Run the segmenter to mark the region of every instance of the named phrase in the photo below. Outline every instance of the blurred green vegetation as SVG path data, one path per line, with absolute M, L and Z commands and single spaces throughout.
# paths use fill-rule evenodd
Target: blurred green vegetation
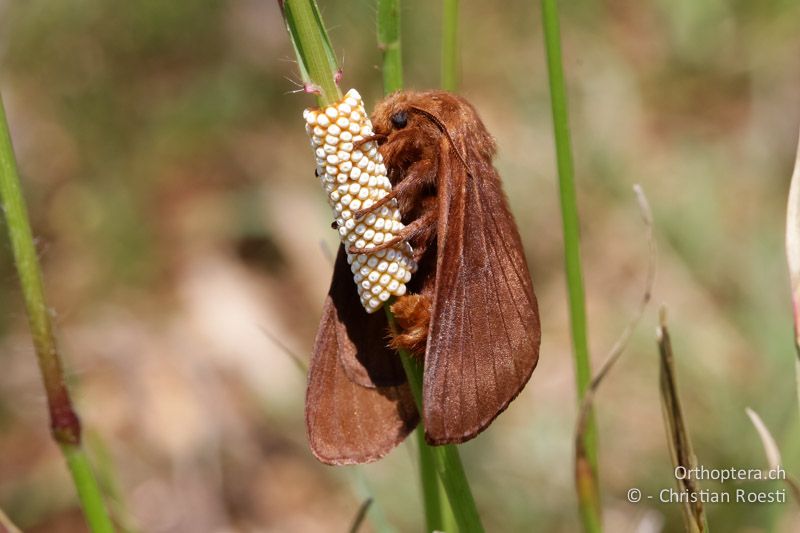
M 46 275 L 85 422 L 104 439 L 127 509 L 144 531 L 271 530 L 340 531 L 355 513 L 368 485 L 387 521 L 399 531 L 418 530 L 422 518 L 411 447 L 404 446 L 380 463 L 362 468 L 363 480 L 354 482 L 350 471 L 317 465 L 306 449 L 302 417 L 303 379 L 257 328 L 262 326 L 303 357 L 309 352 L 331 266 L 317 245 L 335 246 L 326 204 L 317 186 L 299 114 L 313 99 L 294 93 L 292 53 L 275 4 L 257 1 L 135 2 L 41 0 L 1 4 L 0 77 Z M 647 250 L 630 186 L 641 182 L 654 209 L 659 252 L 656 302 L 668 304 L 679 377 L 699 463 L 709 467 L 766 467 L 760 443 L 743 410 L 748 405 L 760 413 L 781 444 L 788 467 L 800 473 L 790 313 L 783 249 L 783 216 L 800 114 L 799 3 L 789 0 L 662 0 L 652 3 L 582 0 L 563 4 L 561 13 L 583 234 L 592 352 L 597 359 L 609 348 L 639 301 Z M 502 4 L 462 2 L 462 87 L 497 138 L 499 169 L 521 228 L 542 308 L 543 358 L 528 389 L 485 435 L 463 447 L 464 460 L 488 531 L 574 531 L 578 525 L 572 480 L 572 435 L 575 413 L 546 74 L 536 3 L 511 0 Z M 82 531 L 82 527 L 61 461 L 48 440 L 41 397 L 8 250 L 3 242 L 0 252 L 0 413 L 0 506 L 27 531 Z M 649 511 L 665 518 L 664 531 L 680 530 L 679 507 L 649 501 L 633 507 L 624 500 L 628 487 L 655 494 L 673 484 L 658 402 L 653 308 L 597 399 L 606 530 L 632 530 Z M 356 86 L 369 103 L 381 97 L 372 1 L 319 0 L 349 86 Z M 412 88 L 438 85 L 439 4 L 410 0 L 403 3 L 406 82 Z M 708 505 L 709 525 L 717 531 L 795 531 L 799 526 L 792 504 L 778 505 Z

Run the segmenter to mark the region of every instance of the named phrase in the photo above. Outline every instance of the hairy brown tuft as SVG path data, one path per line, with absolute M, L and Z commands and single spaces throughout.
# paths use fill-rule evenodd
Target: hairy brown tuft
M 391 346 L 396 349 L 405 349 L 417 356 L 424 356 L 430 320 L 431 302 L 427 296 L 416 294 L 402 296 L 390 307 L 400 331 L 392 336 Z

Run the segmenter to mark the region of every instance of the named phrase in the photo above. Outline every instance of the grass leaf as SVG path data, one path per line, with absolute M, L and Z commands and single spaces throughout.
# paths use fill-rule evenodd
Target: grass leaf
M 1 508 L 0 511 L 0 530 L 4 531 L 8 533 L 23 533 L 10 519 L 4 512 Z
M 800 139 L 798 139 L 798 146 L 795 164 L 790 186 L 787 210 L 786 233 L 786 251 L 791 287 L 791 294 L 794 318 L 795 346 L 798 359 L 796 361 L 796 374 L 798 401 L 800 406 Z
M 688 470 L 698 467 L 688 430 L 685 423 L 682 406 L 677 386 L 672 347 L 667 325 L 667 316 L 666 309 L 662 307 L 660 311 L 660 324 L 657 331 L 657 338 L 660 356 L 660 390 L 663 416 L 667 432 L 669 449 L 674 468 L 682 467 Z M 696 502 L 692 502 L 690 497 L 688 502 L 681 503 L 686 531 L 693 533 L 704 533 L 708 531 L 707 523 L 703 504 L 698 497 Z M 693 476 L 679 476 L 683 479 L 676 479 L 679 491 L 691 494 L 700 492 L 699 485 Z
M 370 496 L 362 502 L 354 518 L 351 526 L 349 530 L 350 533 L 357 533 L 365 520 L 367 514 L 374 500 Z
M 748 407 L 745 410 L 756 430 L 761 440 L 765 453 L 769 467 L 772 471 L 777 471 L 783 469 L 780 451 L 774 438 L 764 422 L 758 414 Z M 789 487 L 796 501 L 800 504 L 800 483 L 792 477 L 787 475 L 785 481 Z

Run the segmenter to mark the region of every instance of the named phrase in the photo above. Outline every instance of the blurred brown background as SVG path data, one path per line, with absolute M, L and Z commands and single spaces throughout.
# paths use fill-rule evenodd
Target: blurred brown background
M 314 99 L 289 92 L 297 69 L 275 2 L 251 0 L 177 2 L 86 0 L 0 1 L 0 80 L 43 264 L 48 291 L 91 453 L 123 529 L 151 532 L 344 531 L 367 495 L 376 498 L 364 530 L 419 531 L 423 522 L 413 446 L 403 445 L 379 464 L 350 468 L 328 468 L 315 461 L 306 446 L 302 406 L 306 379 L 287 352 L 307 360 L 332 267 L 329 257 L 337 244 L 324 195 L 318 188 L 300 114 Z M 792 0 L 661 0 L 638 2 L 562 2 L 562 24 L 576 162 L 593 359 L 597 366 L 639 304 L 647 261 L 646 237 L 630 186 L 641 182 L 654 208 L 659 256 L 655 302 L 669 305 L 680 383 L 699 462 L 708 467 L 765 468 L 763 450 L 743 410 L 749 405 L 760 413 L 782 446 L 789 469 L 800 470 L 788 286 L 782 249 L 785 200 L 800 120 L 800 4 Z M 575 405 L 549 102 L 538 3 L 512 0 L 500 3 L 462 2 L 462 92 L 475 103 L 499 144 L 498 166 L 519 222 L 543 313 L 542 359 L 529 387 L 488 432 L 461 448 L 479 506 L 489 531 L 574 531 L 579 527 L 571 471 Z M 47 431 L 45 404 L 7 242 L 3 237 L 0 260 L 0 507 L 26 532 L 85 531 L 64 464 Z M 652 494 L 674 485 L 658 399 L 654 304 L 598 398 L 602 486 L 608 531 L 676 531 L 682 528 L 679 506 L 625 501 L 631 486 Z M 381 96 L 372 1 L 319 1 L 345 70 L 344 87 L 357 86 L 369 104 Z M 438 85 L 439 3 L 403 1 L 406 83 L 413 88 Z M 717 531 L 793 531 L 800 527 L 796 505 L 709 505 L 709 523 Z

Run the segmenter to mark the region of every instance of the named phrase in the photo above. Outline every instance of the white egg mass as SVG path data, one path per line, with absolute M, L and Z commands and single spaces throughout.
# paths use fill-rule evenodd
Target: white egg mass
M 356 221 L 351 218 L 357 210 L 373 204 L 391 192 L 391 185 L 386 174 L 386 168 L 376 142 L 358 143 L 373 134 L 372 126 L 360 95 L 355 89 L 350 89 L 341 102 L 319 109 L 305 109 L 304 117 L 315 153 L 317 168 L 325 171 L 319 173 L 320 183 L 328 195 L 328 201 L 333 209 L 340 238 L 346 249 L 354 244 L 366 251 L 360 254 L 346 253 L 362 304 L 368 313 L 376 312 L 391 296 L 400 296 L 406 293 L 406 284 L 417 267 L 412 258 L 412 249 L 407 242 L 398 242 L 388 249 L 371 252 L 367 250 L 385 242 L 391 241 L 404 227 L 396 200 L 392 200 L 380 209 Z

